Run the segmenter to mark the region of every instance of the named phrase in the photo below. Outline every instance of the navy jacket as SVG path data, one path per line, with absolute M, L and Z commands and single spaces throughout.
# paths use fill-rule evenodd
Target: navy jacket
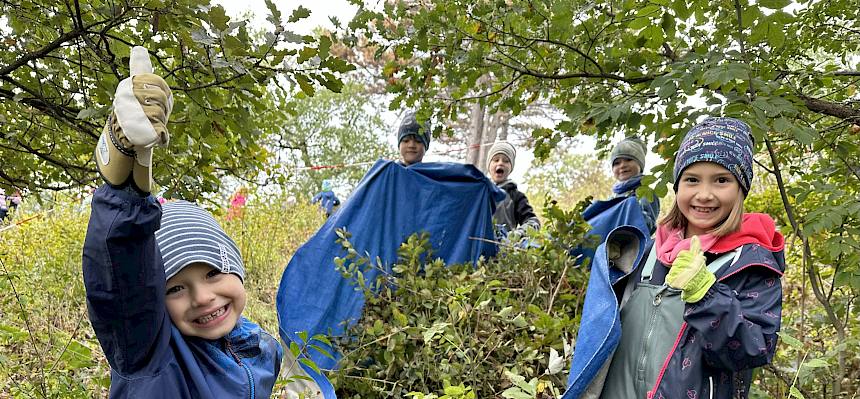
M 280 368 L 283 353 L 279 342 L 255 324 L 242 317 L 228 335 L 216 341 L 183 336 L 171 321 L 165 306 L 165 277 L 161 256 L 156 246 L 154 233 L 160 227 L 161 207 L 152 196 L 146 198 L 104 185 L 97 190 L 92 201 L 92 211 L 83 250 L 83 271 L 90 320 L 111 367 L 110 398 L 269 398 Z

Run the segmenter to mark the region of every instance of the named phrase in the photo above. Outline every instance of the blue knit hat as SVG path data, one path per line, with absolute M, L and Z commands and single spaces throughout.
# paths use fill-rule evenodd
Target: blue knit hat
M 753 176 L 753 140 L 750 127 L 742 121 L 732 118 L 721 117 L 717 118 L 709 118 L 695 126 L 686 134 L 676 155 L 674 169 L 674 191 L 678 191 L 678 181 L 681 174 L 687 167 L 697 162 L 711 162 L 716 163 L 724 167 L 732 173 L 739 183 L 745 195 L 748 194 Z
M 408 136 L 413 135 L 424 144 L 425 151 L 429 149 L 430 139 L 430 122 L 426 121 L 423 125 L 418 123 L 415 112 L 413 111 L 407 111 L 400 124 L 397 135 L 398 135 L 398 145 Z
M 233 273 L 244 281 L 244 265 L 238 248 L 235 243 L 223 230 L 211 214 L 195 204 L 185 201 L 176 201 L 163 204 L 162 211 L 161 227 L 155 234 L 156 241 L 160 251 L 164 264 L 166 279 L 170 278 L 190 264 L 199 262 L 207 264 L 224 273 Z

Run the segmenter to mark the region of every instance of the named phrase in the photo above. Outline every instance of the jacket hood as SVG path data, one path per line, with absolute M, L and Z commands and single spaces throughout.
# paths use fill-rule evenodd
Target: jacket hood
M 784 238 L 780 232 L 776 230 L 775 222 L 769 215 L 761 213 L 744 213 L 740 230 L 726 236 L 720 237 L 716 243 L 711 247 L 709 252 L 718 253 L 722 253 L 727 252 L 746 244 L 756 244 L 773 252 L 778 252 L 784 249 Z
M 512 189 L 517 189 L 517 185 L 512 180 L 508 179 L 507 179 L 502 182 L 496 185 L 499 187 L 507 191 L 509 191 Z

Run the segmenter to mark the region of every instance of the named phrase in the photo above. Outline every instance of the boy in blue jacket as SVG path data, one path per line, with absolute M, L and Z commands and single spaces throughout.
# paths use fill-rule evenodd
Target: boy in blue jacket
M 194 204 L 182 201 L 162 205 L 150 194 L 152 148 L 168 143 L 167 121 L 172 107 L 172 94 L 164 80 L 153 74 L 146 48 L 134 47 L 130 57 L 131 76 L 119 83 L 112 113 L 98 142 L 95 154 L 98 169 L 106 183 L 95 192 L 83 253 L 83 271 L 90 320 L 111 367 L 110 398 L 269 398 L 279 371 L 283 351 L 278 341 L 242 315 L 246 300 L 243 262 L 237 247 L 208 212 Z

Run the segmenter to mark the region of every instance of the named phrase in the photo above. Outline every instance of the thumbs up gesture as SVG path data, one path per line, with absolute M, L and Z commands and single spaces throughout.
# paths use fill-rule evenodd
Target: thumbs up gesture
M 148 52 L 144 47 L 136 46 L 132 49 L 129 63 L 131 76 L 121 81 L 117 88 L 114 104 L 114 132 L 122 132 L 134 149 L 147 148 L 157 145 L 166 145 L 169 140 L 169 133 L 167 127 L 168 119 L 173 107 L 173 97 L 170 89 L 162 78 L 154 74 Z
M 166 145 L 169 141 L 168 120 L 173 107 L 173 97 L 170 89 L 162 78 L 154 74 L 148 52 L 144 47 L 134 46 L 131 51 L 129 64 L 131 76 L 119 82 L 113 104 L 113 112 L 99 140 L 95 153 L 98 169 L 103 178 L 111 185 L 122 186 L 128 183 L 129 177 L 133 177 L 133 183 L 143 192 L 149 192 L 151 188 L 152 147 Z
M 715 276 L 706 267 L 706 259 L 702 250 L 700 240 L 698 236 L 693 236 L 691 240 L 691 244 L 689 249 L 680 251 L 673 263 L 669 272 L 666 278 L 666 283 L 670 286 L 682 290 L 682 298 L 685 302 L 694 303 L 702 299 L 709 289 L 715 282 Z

